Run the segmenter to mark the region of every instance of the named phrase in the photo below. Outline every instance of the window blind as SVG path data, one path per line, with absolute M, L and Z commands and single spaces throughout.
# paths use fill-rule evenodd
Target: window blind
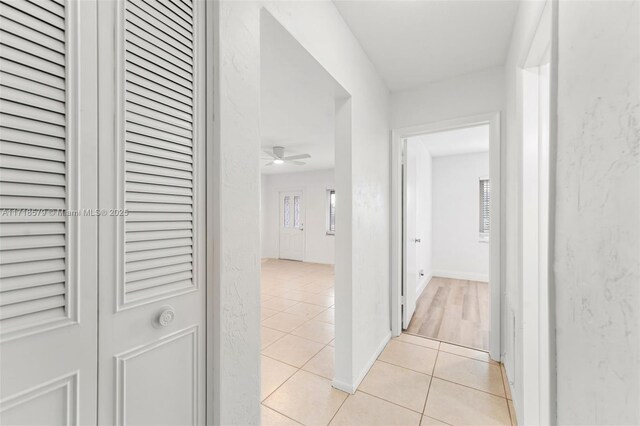
M 490 183 L 489 179 L 480 179 L 479 184 L 480 205 L 480 209 L 479 232 L 482 234 L 488 234 L 490 230 Z

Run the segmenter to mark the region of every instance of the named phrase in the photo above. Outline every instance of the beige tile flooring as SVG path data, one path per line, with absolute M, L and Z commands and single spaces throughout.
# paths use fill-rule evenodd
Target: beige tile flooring
M 487 353 L 405 333 L 390 341 L 353 396 L 332 387 L 334 356 L 334 313 L 333 270 L 331 266 L 269 259 L 262 262 L 262 425 L 421 425 L 515 425 L 512 405 L 501 366 L 489 359 Z

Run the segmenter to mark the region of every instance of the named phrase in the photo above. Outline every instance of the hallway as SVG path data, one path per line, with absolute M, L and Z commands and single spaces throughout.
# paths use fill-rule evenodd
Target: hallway
M 451 424 L 513 425 L 513 406 L 505 383 L 503 370 L 483 352 L 407 334 L 391 339 L 353 396 L 332 387 L 334 357 L 333 340 L 334 334 L 333 317 L 334 313 L 333 266 L 268 259 L 263 261 L 261 290 L 262 302 L 262 382 L 261 393 L 263 425 L 347 425 L 434 425 Z

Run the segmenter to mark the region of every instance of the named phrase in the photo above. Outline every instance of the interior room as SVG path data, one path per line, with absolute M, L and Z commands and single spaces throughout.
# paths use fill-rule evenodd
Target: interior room
M 410 137 L 406 139 L 405 184 L 407 188 L 406 209 L 412 208 L 416 213 L 407 211 L 407 226 L 405 235 L 407 251 L 415 250 L 416 261 L 408 264 L 407 274 L 416 274 L 416 307 L 406 332 L 477 349 L 488 351 L 490 322 L 489 311 L 489 248 L 490 214 L 489 125 L 480 125 Z

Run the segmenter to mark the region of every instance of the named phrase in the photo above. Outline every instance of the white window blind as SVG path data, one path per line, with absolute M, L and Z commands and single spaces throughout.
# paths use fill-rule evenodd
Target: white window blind
M 19 1 L 1 2 L 0 7 L 0 274 L 0 328 L 3 333 L 68 317 L 67 240 L 67 221 L 64 214 L 43 213 L 41 209 L 53 209 L 61 213 L 67 208 L 67 174 L 66 33 L 66 14 L 64 1 L 43 0 L 35 2 Z
M 479 197 L 480 201 L 479 212 L 479 231 L 482 236 L 488 238 L 490 229 L 490 183 L 489 179 L 479 179 Z
M 328 190 L 328 208 L 327 233 L 331 234 L 335 234 L 335 190 Z
M 193 131 L 194 103 L 194 51 L 193 6 L 190 0 L 153 1 L 147 0 L 127 0 L 125 4 L 125 63 L 126 89 L 125 98 L 126 116 L 125 169 L 126 209 L 130 212 L 125 221 L 125 302 L 145 300 L 193 287 L 194 137 Z

